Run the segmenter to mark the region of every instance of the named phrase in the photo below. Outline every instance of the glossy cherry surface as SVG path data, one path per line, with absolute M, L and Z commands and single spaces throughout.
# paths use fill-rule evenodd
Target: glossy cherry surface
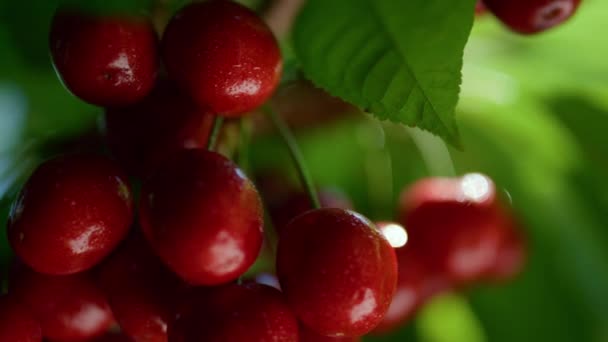
M 87 269 L 98 263 L 116 247 L 125 236 L 133 219 L 132 200 L 127 178 L 115 163 L 104 157 L 92 155 L 69 155 L 56 158 L 45 162 L 38 167 L 29 179 L 13 204 L 7 227 L 9 241 L 15 253 L 28 265 L 38 272 L 57 275 L 76 273 Z
M 28 269 L 21 264 L 14 270 L 9 287 L 9 294 L 28 306 L 41 325 L 43 336 L 51 340 L 62 341 L 80 341 L 99 336 L 105 333 L 113 321 L 112 313 L 105 296 L 97 286 L 89 273 L 82 273 L 64 276 L 53 276 L 40 274 Z
M 115 106 L 133 103 L 145 97 L 152 88 L 156 78 L 158 66 L 157 37 L 151 24 L 145 18 L 122 16 L 106 16 L 89 14 L 72 11 L 59 11 L 53 19 L 50 35 L 50 48 L 52 60 L 58 75 L 68 89 L 75 95 L 85 101 L 100 106 Z
M 298 321 L 285 301 L 280 291 L 268 286 L 254 283 L 248 283 L 241 285 L 228 285 L 213 289 L 203 296 L 203 300 L 197 303 L 196 308 L 186 314 L 182 314 L 171 333 L 171 341 L 182 342 L 237 342 L 241 341 L 260 342 L 272 341 L 281 342 L 298 342 Z
M 477 281 L 491 266 L 496 257 L 500 238 L 500 229 L 496 218 L 494 208 L 496 204 L 495 189 L 491 179 L 479 174 L 472 174 L 457 178 L 429 178 L 418 181 L 403 193 L 401 199 L 401 213 L 402 223 L 407 227 L 411 242 L 410 246 L 418 255 L 423 255 L 426 265 L 434 272 L 445 274 L 453 282 L 462 285 Z
M 507 281 L 512 279 L 523 271 L 527 258 L 528 250 L 526 241 L 519 225 L 515 220 L 512 213 L 501 207 L 496 208 L 497 221 L 500 227 L 500 238 L 497 252 L 493 263 L 486 275 L 487 279 L 491 281 L 502 282 Z
M 310 329 L 322 335 L 337 337 L 351 337 L 364 335 L 380 323 L 388 308 L 396 288 L 397 278 L 397 264 L 394 250 L 374 225 L 361 215 L 347 210 L 327 208 L 309 211 L 290 222 L 283 232 L 279 241 L 277 256 L 277 274 L 282 288 L 290 305 L 300 320 Z
M 383 334 L 395 331 L 409 322 L 428 299 L 437 294 L 450 288 L 451 285 L 448 279 L 442 274 L 434 273 L 432 268 L 427 267 L 423 256 L 417 255 L 411 245 L 415 241 L 411 241 L 404 247 L 396 249 L 398 264 L 398 278 L 397 289 L 388 310 L 381 323 L 373 331 L 374 334 Z
M 499 19 L 507 26 L 514 31 L 524 34 L 532 34 L 547 30 L 560 24 L 567 20 L 574 15 L 582 0 L 484 0 L 486 7 Z
M 258 273 L 254 278 L 249 280 L 252 281 L 256 283 L 268 286 L 281 290 L 280 285 L 278 279 L 275 274 L 263 272 L 262 273 Z
M 330 337 L 321 335 L 309 329 L 302 325 L 300 325 L 300 337 L 299 341 L 302 342 L 359 342 L 361 338 L 355 337 Z
M 162 40 L 162 54 L 169 76 L 185 89 L 200 106 L 216 114 L 228 116 L 239 116 L 260 106 L 271 96 L 279 81 L 282 69 L 282 60 L 277 42 L 273 34 L 262 20 L 253 11 L 235 2 L 222 0 L 191 3 L 178 12 L 168 24 Z
M 38 342 L 42 341 L 42 336 L 40 324 L 27 307 L 13 298 L 12 298 L 5 295 L 0 297 L 0 341 L 13 342 Z
M 235 280 L 253 264 L 260 250 L 263 237 L 263 212 L 260 198 L 253 184 L 233 162 L 216 153 L 199 149 L 191 149 L 182 151 L 162 165 L 152 177 L 143 185 L 140 208 L 140 219 L 143 231 L 155 251 L 170 268 L 189 283 L 199 285 L 216 285 Z
M 123 332 L 137 342 L 167 342 L 167 325 L 172 322 L 173 304 L 180 282 L 162 263 L 147 244 L 143 236 L 135 232 L 114 254 L 100 266 L 99 274 L 102 286 L 108 298 L 113 313 Z
M 212 123 L 213 117 L 198 108 L 190 98 L 183 93 L 173 84 L 167 81 L 160 81 L 155 87 L 151 94 L 141 101 L 131 106 L 107 108 L 105 115 L 105 130 L 107 143 L 113 154 L 131 174 L 142 176 L 150 174 L 159 163 L 180 149 L 187 148 L 204 148 L 207 143 Z

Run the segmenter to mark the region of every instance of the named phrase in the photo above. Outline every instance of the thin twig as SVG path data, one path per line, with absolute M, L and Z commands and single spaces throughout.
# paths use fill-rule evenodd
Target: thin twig
M 215 116 L 213 122 L 213 124 L 207 144 L 207 150 L 211 151 L 215 150 L 218 138 L 224 119 L 222 116 Z
M 300 150 L 296 140 L 293 134 L 289 128 L 279 115 L 267 106 L 264 109 L 270 117 L 271 120 L 286 144 L 293 160 L 302 183 L 309 196 L 312 206 L 316 209 L 320 208 L 320 204 L 317 192 L 309 172 L 305 164 L 304 158 Z

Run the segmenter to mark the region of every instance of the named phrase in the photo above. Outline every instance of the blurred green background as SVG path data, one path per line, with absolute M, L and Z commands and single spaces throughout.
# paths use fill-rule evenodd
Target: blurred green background
M 462 294 L 452 294 L 436 299 L 419 314 L 414 322 L 393 336 L 368 340 L 448 342 L 581 341 L 608 342 L 608 46 L 606 38 L 607 1 L 587 0 L 575 18 L 561 28 L 533 37 L 523 37 L 510 33 L 488 15 L 477 20 L 465 53 L 464 79 L 457 117 L 464 144 L 464 151 L 450 150 L 457 174 L 473 171 L 488 173 L 509 196 L 527 231 L 531 247 L 531 257 L 524 274 L 514 282 L 501 286 L 483 286 Z M 0 1 L 0 221 L 5 222 L 12 197 L 30 171 L 40 160 L 83 133 L 96 129 L 100 110 L 79 101 L 66 92 L 54 74 L 47 52 L 47 31 L 56 1 Z M 393 217 L 396 198 L 403 187 L 421 177 L 449 172 L 441 163 L 442 144 L 424 135 L 362 115 L 348 117 L 325 126 L 299 131 L 299 138 L 316 183 L 342 188 L 352 198 L 358 210 L 374 219 L 389 219 Z M 254 169 L 281 167 L 290 163 L 285 148 L 275 136 L 257 139 L 251 149 L 250 161 Z M 6 266 L 9 256 L 5 235 L 0 236 L 0 265 Z M 412 138 L 429 140 L 422 154 Z M 130 1 L 135 6 L 146 6 L 148 0 Z

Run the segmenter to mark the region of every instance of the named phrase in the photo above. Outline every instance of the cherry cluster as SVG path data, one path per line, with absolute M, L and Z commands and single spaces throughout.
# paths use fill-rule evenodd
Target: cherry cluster
M 521 34 L 529 35 L 539 33 L 545 31 L 565 22 L 575 14 L 580 4 L 581 0 L 479 0 L 476 9 L 476 15 L 484 14 L 489 9 L 502 23 L 512 30 Z
M 258 341 L 358 341 L 364 334 L 388 332 L 407 321 L 433 294 L 487 280 L 509 279 L 521 269 L 525 256 L 525 246 L 511 214 L 497 199 L 492 181 L 480 175 L 469 175 L 458 179 L 423 179 L 403 194 L 398 224 L 374 223 L 352 210 L 350 200 L 327 191 L 320 191 L 321 207 L 315 209 L 309 196 L 299 192 L 275 196 L 262 184 L 255 185 L 233 161 L 212 150 L 217 117 L 238 117 L 262 105 L 273 93 L 281 76 L 282 60 L 276 40 L 264 22 L 252 11 L 231 1 L 213 0 L 188 4 L 172 18 L 159 42 L 150 23 L 144 18 L 60 10 L 53 20 L 50 36 L 51 55 L 58 75 L 69 91 L 82 100 L 105 108 L 105 134 L 111 155 L 86 153 L 60 155 L 39 165 L 15 199 L 7 222 L 7 236 L 16 257 L 9 272 L 8 293 L 0 297 L 0 341 L 24 342 L 53 341 L 141 342 Z M 258 278 L 248 279 L 243 276 L 258 258 L 265 242 L 263 196 L 276 230 L 276 277 L 272 287 Z M 410 241 L 405 247 L 390 241 L 403 224 L 409 229 Z
M 527 256 L 527 245 L 521 228 L 504 200 L 497 194 L 494 182 L 484 174 L 472 173 L 461 177 L 447 178 L 427 178 L 419 180 L 403 190 L 397 209 L 397 221 L 375 221 L 375 226 L 380 230 L 396 252 L 398 267 L 397 288 L 390 305 L 380 324 L 373 329 L 371 334 L 382 335 L 392 332 L 406 324 L 431 298 L 446 292 L 463 291 L 480 284 L 498 284 L 511 280 L 523 270 Z M 267 203 L 273 223 L 280 234 L 297 223 L 284 223 L 285 212 L 297 217 L 313 209 L 302 191 L 280 188 L 276 185 L 290 183 L 275 176 L 270 182 L 267 176 L 258 180 L 260 190 Z M 353 210 L 353 205 L 344 194 L 332 189 L 323 188 L 318 191 L 321 206 Z M 262 274 L 256 280 L 280 289 L 283 284 L 272 275 Z M 337 242 L 333 249 L 344 255 L 349 254 Z M 293 248 L 303 248 L 294 242 Z M 295 231 L 284 235 L 295 235 Z M 339 273 L 340 268 L 331 271 Z M 287 239 L 282 234 L 279 239 Z M 326 276 L 317 274 L 320 279 Z
M 396 249 L 399 268 L 398 287 L 390 307 L 382 323 L 376 328 L 375 332 L 382 333 L 390 331 L 406 322 L 431 298 L 444 292 L 464 290 L 479 283 L 498 283 L 510 280 L 522 271 L 527 255 L 526 243 L 521 229 L 513 214 L 497 194 L 494 183 L 488 177 L 481 174 L 468 174 L 461 177 L 451 178 L 429 178 L 420 180 L 404 191 L 401 196 L 399 206 L 399 222 L 407 228 L 409 241 L 404 247 Z M 382 230 L 393 228 L 394 223 L 378 223 Z

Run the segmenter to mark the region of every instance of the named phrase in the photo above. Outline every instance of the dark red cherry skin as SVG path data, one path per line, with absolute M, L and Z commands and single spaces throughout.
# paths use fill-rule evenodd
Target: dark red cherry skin
M 131 337 L 134 342 L 167 342 L 167 327 L 172 321 L 173 305 L 180 283 L 178 279 L 167 269 L 153 252 L 143 237 L 138 233 L 134 233 L 121 247 L 100 266 L 99 273 L 102 287 L 108 298 L 113 313 L 116 320 L 125 334 Z
M 374 329 L 373 334 L 380 335 L 395 331 L 409 322 L 423 305 L 432 297 L 440 293 L 449 289 L 451 285 L 448 279 L 442 274 L 433 272 L 433 269 L 425 265 L 424 257 L 417 254 L 411 246 L 416 241 L 410 241 L 406 246 L 396 249 L 398 264 L 398 278 L 397 289 L 388 310 L 381 323 Z
M 468 175 L 458 178 L 431 178 L 420 180 L 403 192 L 401 199 L 401 221 L 408 229 L 410 241 L 409 246 L 418 254 L 424 256 L 425 263 L 433 272 L 446 274 L 450 281 L 463 286 L 478 281 L 491 266 L 496 257 L 500 238 L 500 228 L 493 211 L 496 201 L 494 186 L 490 179 L 481 175 Z
M 306 192 L 300 191 L 295 191 L 282 200 L 268 205 L 274 228 L 280 233 L 287 225 L 291 220 L 301 214 L 313 209 L 310 197 Z M 318 191 L 319 202 L 322 208 L 330 208 L 353 209 L 353 205 L 349 198 L 339 191 L 327 188 L 323 188 Z
M 42 336 L 40 324 L 27 307 L 17 301 L 17 300 L 6 295 L 0 296 L 0 341 L 13 342 L 38 342 L 42 341 Z
M 126 175 L 122 171 L 114 162 L 104 157 L 93 155 L 67 155 L 46 161 L 37 168 L 23 188 L 12 206 L 7 227 L 9 241 L 16 255 L 37 272 L 56 275 L 70 274 L 86 270 L 97 264 L 113 250 L 125 236 L 133 219 L 132 198 Z
M 155 251 L 171 269 L 189 283 L 195 285 L 216 285 L 226 283 L 236 279 L 252 265 L 260 251 L 263 238 L 263 212 L 260 198 L 253 184 L 239 168 L 231 161 L 217 153 L 199 149 L 191 149 L 182 151 L 162 165 L 157 171 L 143 186 L 140 201 L 140 222 L 145 235 Z
M 488 281 L 497 282 L 505 282 L 513 279 L 523 271 L 527 258 L 527 243 L 519 225 L 514 218 L 512 213 L 505 208 L 497 206 L 496 211 L 497 221 L 500 228 L 500 236 L 498 248 L 495 259 L 487 273 L 486 277 Z
M 192 100 L 177 88 L 172 82 L 162 81 L 157 83 L 151 94 L 141 101 L 131 106 L 107 108 L 105 114 L 105 130 L 106 140 L 111 151 L 129 173 L 139 176 L 149 175 L 159 164 L 180 149 L 189 148 L 204 148 L 207 143 L 212 123 L 213 117 L 197 107 Z
M 21 265 L 14 270 L 9 287 L 9 294 L 28 306 L 41 325 L 43 336 L 49 340 L 58 341 L 81 341 L 103 335 L 113 322 L 113 316 L 105 296 L 95 283 L 94 279 L 90 273 L 82 273 L 64 276 L 55 276 L 39 274 Z
M 313 331 L 302 325 L 300 325 L 300 331 L 299 329 L 300 337 L 299 342 L 359 342 L 361 338 L 355 337 L 329 337 L 321 335 Z
M 574 15 L 580 4 L 581 0 L 484 0 L 486 7 L 500 20 L 508 27 L 512 30 L 524 34 L 532 34 L 541 32 L 556 26 L 564 22 Z
M 380 323 L 388 308 L 396 288 L 397 280 L 397 264 L 394 250 L 375 226 L 363 216 L 351 211 L 332 208 L 325 208 L 306 212 L 291 221 L 282 233 L 278 246 L 277 259 L 277 274 L 283 291 L 290 305 L 302 323 L 312 330 L 322 335 L 333 337 L 354 337 L 364 335 Z
M 231 1 L 213 0 L 209 1 L 191 3 L 178 12 L 168 24 L 162 40 L 162 56 L 170 78 L 176 81 L 202 107 L 216 114 L 232 117 L 244 114 L 260 106 L 271 96 L 278 84 L 282 70 L 282 60 L 277 42 L 273 34 L 263 21 L 250 9 Z
M 136 102 L 145 97 L 152 88 L 157 75 L 158 65 L 158 39 L 152 26 L 145 18 L 122 16 L 106 16 L 89 14 L 72 11 L 59 11 L 54 17 L 49 38 L 51 55 L 55 69 L 63 84 L 76 96 L 89 103 L 101 106 L 120 106 Z
M 121 333 L 115 333 L 109 332 L 102 336 L 91 340 L 88 340 L 88 342 L 132 342 L 134 341 L 127 336 Z
M 261 342 L 271 341 L 282 342 L 299 342 L 298 324 L 296 319 L 279 290 L 265 285 L 250 283 L 241 285 L 233 284 L 213 289 L 205 296 L 203 302 L 187 314 L 181 315 L 171 332 L 171 341 L 180 342 L 236 342 L 240 341 Z

